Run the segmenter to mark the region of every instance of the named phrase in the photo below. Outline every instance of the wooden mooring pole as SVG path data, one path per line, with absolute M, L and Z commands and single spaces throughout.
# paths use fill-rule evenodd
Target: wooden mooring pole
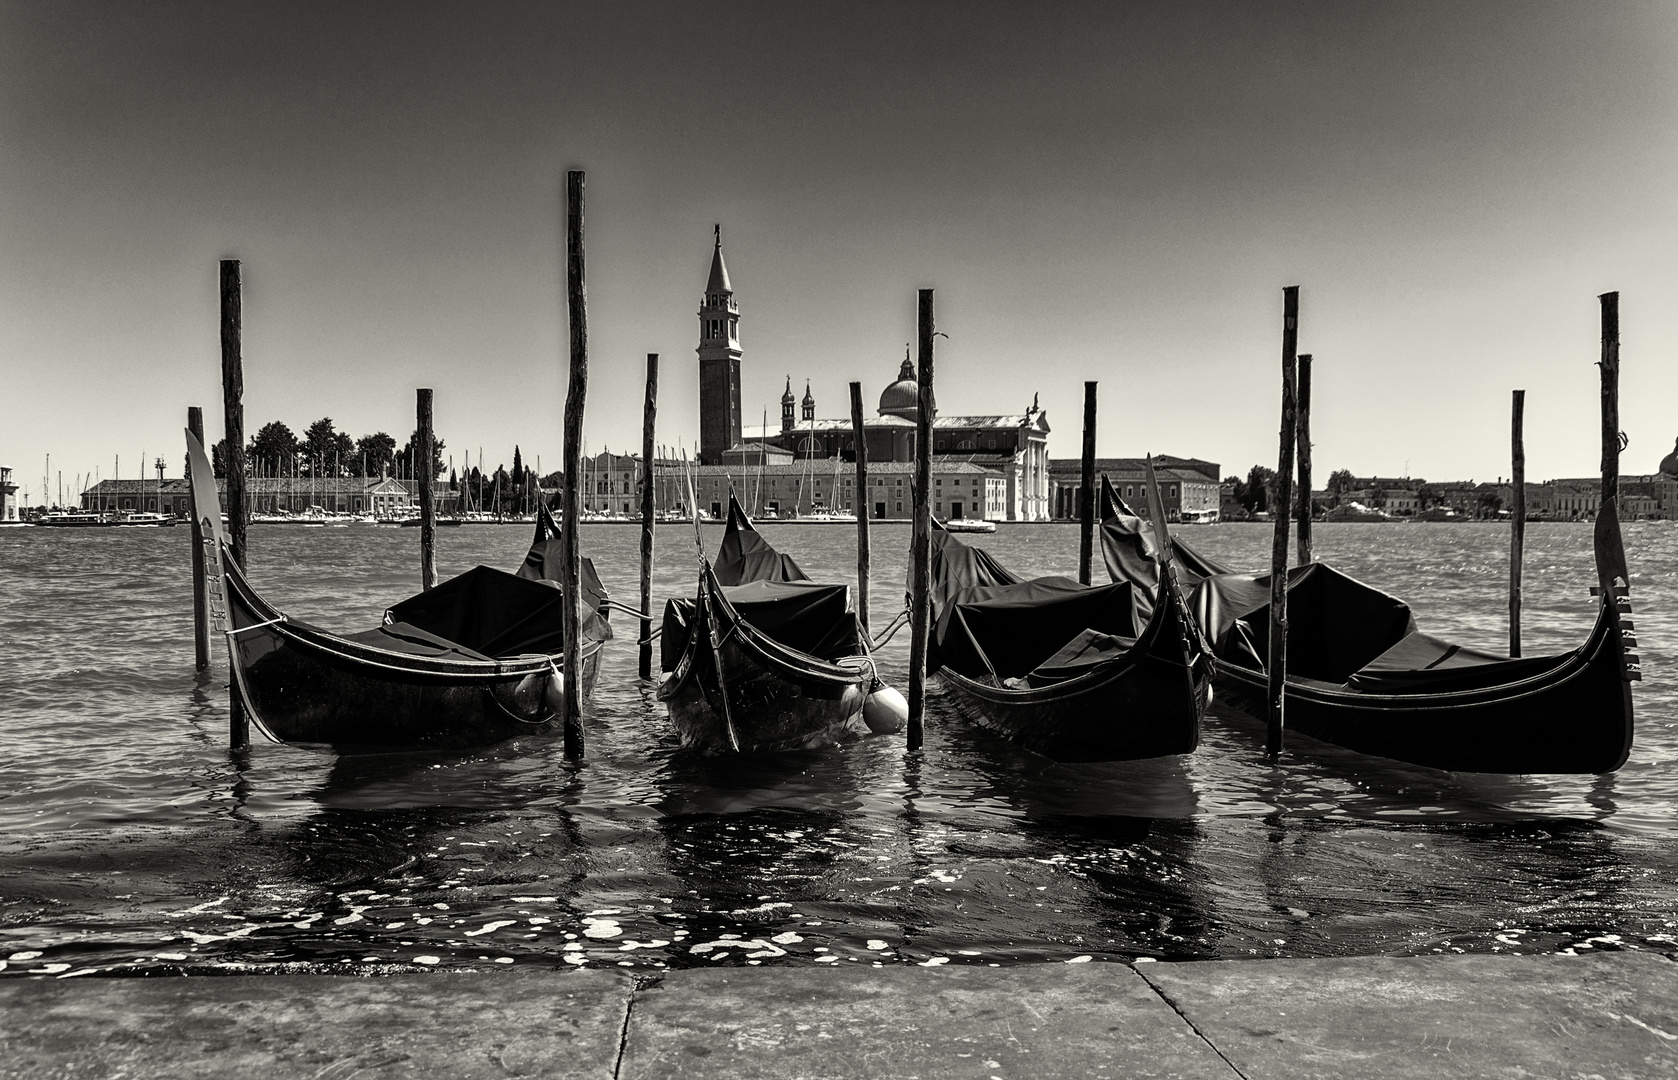
M 247 569 L 246 552 L 247 512 L 245 492 L 245 470 L 242 359 L 242 295 L 239 260 L 220 260 L 221 348 L 225 433 L 226 512 L 228 520 L 231 555 L 241 570 Z M 230 680 L 229 745 L 238 750 L 249 745 L 249 724 L 235 677 Z
M 195 670 L 204 671 L 210 668 L 210 628 L 202 530 L 198 516 L 194 511 L 191 515 L 190 539 L 192 546 L 192 565 L 195 659 Z M 204 442 L 203 412 L 201 407 L 193 406 L 188 408 L 188 429 L 200 443 Z
M 869 511 L 867 489 L 867 453 L 860 382 L 854 381 L 849 384 L 853 438 L 855 449 L 855 496 L 853 500 L 853 510 L 857 519 L 857 567 L 858 581 L 855 609 L 859 625 L 865 638 L 871 639 L 869 602 L 870 568 Z
M 1298 398 L 1297 405 L 1297 446 L 1299 506 L 1296 539 L 1299 565 L 1307 565 L 1313 561 L 1312 536 L 1312 447 L 1310 437 L 1311 354 L 1301 354 L 1297 361 Z
M 1284 329 L 1282 351 L 1282 407 L 1279 456 L 1273 512 L 1275 516 L 1271 568 L 1270 620 L 1267 665 L 1267 753 L 1274 756 L 1283 750 L 1285 687 L 1287 651 L 1287 583 L 1289 522 L 1292 506 L 1292 484 L 1297 426 L 1296 409 L 1298 286 L 1284 288 Z
M 918 395 L 916 453 L 913 489 L 913 520 L 911 540 L 911 629 L 907 737 L 907 747 L 913 751 L 923 745 L 926 666 L 930 625 L 930 518 L 929 498 L 931 482 L 932 426 L 934 405 L 933 380 L 934 290 L 924 289 L 918 293 Z
M 1525 490 L 1524 418 L 1524 390 L 1512 390 L 1512 425 L 1511 429 L 1512 451 L 1512 519 L 1509 596 L 1509 656 L 1521 657 L 1521 619 L 1524 548 L 1524 529 L 1526 513 Z
M 1085 381 L 1084 386 L 1084 416 L 1081 478 L 1079 492 L 1079 516 L 1080 528 L 1078 581 L 1085 586 L 1091 584 L 1093 553 L 1093 533 L 1095 525 L 1095 461 L 1097 398 L 1097 381 Z
M 652 578 L 655 544 L 655 518 L 656 510 L 653 474 L 654 444 L 657 406 L 658 354 L 648 353 L 646 363 L 646 379 L 643 424 L 641 492 L 641 554 L 640 603 L 643 616 L 640 622 L 639 653 L 639 676 L 643 679 L 652 679 Z
M 570 335 L 569 381 L 564 414 L 564 484 L 562 530 L 562 584 L 565 600 L 563 618 L 565 692 L 563 718 L 564 752 L 567 759 L 580 759 L 585 754 L 584 735 L 581 719 L 582 665 L 580 654 L 580 614 L 578 608 L 580 569 L 579 533 L 580 521 L 581 440 L 588 378 L 585 267 L 583 240 L 584 214 L 584 172 L 575 170 L 567 172 L 567 294 Z
M 433 414 L 433 389 L 420 387 L 416 392 L 416 415 L 418 435 L 412 470 L 416 481 L 416 493 L 420 506 L 420 551 L 422 590 L 429 590 L 435 586 L 437 578 L 435 547 L 436 515 L 433 499 L 433 486 L 434 478 L 432 464 L 434 456 Z

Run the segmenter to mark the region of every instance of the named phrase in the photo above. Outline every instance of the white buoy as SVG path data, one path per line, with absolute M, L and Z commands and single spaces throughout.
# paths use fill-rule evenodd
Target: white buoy
M 892 734 L 904 730 L 909 712 L 907 701 L 901 693 L 889 685 L 876 681 L 875 687 L 866 699 L 863 710 L 863 717 L 870 730 L 876 734 Z
M 551 677 L 545 684 L 542 691 L 544 704 L 555 716 L 563 716 L 565 705 L 565 690 L 563 674 L 556 669 L 552 671 Z

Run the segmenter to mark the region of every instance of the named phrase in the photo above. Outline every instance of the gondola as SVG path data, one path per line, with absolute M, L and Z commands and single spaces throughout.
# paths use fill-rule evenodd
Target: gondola
M 348 635 L 326 631 L 288 616 L 260 597 L 223 543 L 209 466 L 201 444 L 189 435 L 195 503 L 206 538 L 205 564 L 212 592 L 212 611 L 223 620 L 238 694 L 251 719 L 274 741 L 349 753 L 457 749 L 490 745 L 518 735 L 544 733 L 556 729 L 566 681 L 562 674 L 562 596 L 554 583 L 480 566 L 389 608 L 378 628 Z M 573 687 L 587 697 L 597 674 L 600 650 L 612 632 L 602 614 L 604 590 L 593 593 L 584 584 L 582 669 Z M 539 540 L 526 564 L 538 559 Z M 583 581 L 598 581 L 589 567 Z
M 758 533 L 731 494 L 725 534 L 715 562 L 703 563 L 694 599 L 674 598 L 666 603 L 661 632 L 661 667 L 665 676 L 657 692 L 684 747 L 708 754 L 774 752 L 834 746 L 858 727 L 867 699 L 878 688 L 867 646 L 849 603 L 849 586 L 812 583 L 792 558 L 779 552 Z
M 975 721 L 1033 751 L 1062 762 L 1118 761 L 1187 753 L 1198 746 L 1201 719 L 1209 700 L 1209 667 L 1200 661 L 1189 632 L 1185 603 L 1171 566 L 1147 589 L 1127 581 L 1093 588 L 1060 576 L 1023 580 L 946 530 L 932 536 L 932 633 L 927 670 L 936 672 L 947 692 Z
M 1600 517 L 1593 544 L 1604 584 L 1593 627 L 1582 646 L 1562 654 L 1513 658 L 1457 645 L 1419 632 L 1407 604 L 1319 561 L 1289 569 L 1286 588 L 1288 629 L 1284 709 L 1286 728 L 1351 750 L 1442 770 L 1505 773 L 1599 773 L 1617 770 L 1626 760 L 1634 737 L 1630 681 L 1638 677 L 1623 554 L 1611 504 Z M 1234 573 L 1207 559 L 1205 573 L 1189 597 L 1196 629 L 1211 656 L 1215 688 L 1262 719 L 1266 709 L 1270 574 Z M 1152 573 L 1152 557 L 1136 559 L 1142 524 L 1112 495 L 1121 512 L 1103 516 L 1101 535 L 1104 556 L 1114 581 L 1144 582 Z

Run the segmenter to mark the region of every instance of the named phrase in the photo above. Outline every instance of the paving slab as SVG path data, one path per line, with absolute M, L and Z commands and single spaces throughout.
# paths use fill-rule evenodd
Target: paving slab
M 93 1077 L 154 1078 L 227 1078 L 339 1080 L 421 1076 L 461 1078 L 554 1077 L 608 1080 L 613 1076 L 633 980 L 617 973 L 581 971 L 450 973 L 365 978 L 324 976 L 226 976 L 187 978 L 28 980 L 0 982 L 0 1078 L 38 1080 Z
M 1049 1080 L 1056 1077 L 1239 1080 L 1225 1062 L 1128 965 L 1046 964 L 998 969 L 971 967 L 866 967 L 676 971 L 637 995 L 631 1015 L 620 1080 L 717 1077 L 733 1080 L 911 1080 Z
M 1312 960 L 1226 961 L 1146 965 L 1138 970 L 1249 1080 L 1336 1078 L 1595 1078 L 1605 1080 L 1678 1076 L 1678 964 L 1651 952 L 1618 952 L 1598 955 L 1379 957 Z

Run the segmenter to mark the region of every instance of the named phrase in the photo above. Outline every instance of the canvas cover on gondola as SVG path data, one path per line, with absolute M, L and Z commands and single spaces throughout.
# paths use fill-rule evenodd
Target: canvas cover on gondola
M 488 566 L 479 566 L 389 608 L 381 632 L 392 638 L 414 629 L 490 658 L 502 658 L 531 654 L 557 654 L 563 651 L 563 595 L 554 582 L 531 581 Z M 584 604 L 580 613 L 583 640 L 605 640 L 610 631 L 592 608 Z
M 752 628 L 787 647 L 827 661 L 857 654 L 860 650 L 856 620 L 849 612 L 849 587 L 804 581 L 790 582 L 759 581 L 720 588 L 720 594 Z M 694 620 L 696 602 L 686 597 L 667 600 L 660 642 L 662 670 L 673 670 L 686 649 Z
M 538 508 L 538 518 L 535 538 L 523 564 L 517 572 L 518 577 L 530 580 L 560 581 L 563 563 L 560 530 L 546 506 Z M 600 579 L 590 558 L 584 556 L 579 559 L 579 587 L 588 608 L 599 610 L 609 595 Z M 605 627 L 607 639 L 612 637 L 609 622 Z
M 934 621 L 955 595 L 970 589 L 1019 584 L 1024 580 L 1001 565 L 985 550 L 966 544 L 955 535 L 941 529 L 931 531 L 930 563 L 931 601 Z
M 725 587 L 756 581 L 785 582 L 808 581 L 808 577 L 791 557 L 780 553 L 754 529 L 736 500 L 731 494 L 727 527 L 713 567 L 718 582 Z
M 1319 562 L 1289 570 L 1287 590 L 1287 674 L 1340 685 L 1416 630 L 1408 604 Z M 1206 579 L 1196 587 L 1190 599 L 1191 608 L 1212 643 L 1214 654 L 1226 662 L 1263 671 L 1268 653 L 1270 578 L 1268 574 L 1225 574 Z
M 1078 657 L 1089 655 L 1098 638 L 1134 640 L 1140 629 L 1135 620 L 1130 582 L 1092 588 L 1067 578 L 1047 577 L 1017 583 L 967 588 L 933 609 L 934 625 L 928 659 L 929 672 L 946 667 L 969 678 L 1006 680 L 1024 677 L 1053 660 L 1056 668 L 1064 669 Z
M 1117 494 L 1105 474 L 1101 482 L 1099 533 L 1104 561 L 1111 580 L 1135 582 L 1142 587 L 1138 596 L 1149 597 L 1158 583 L 1156 558 L 1157 548 L 1151 528 Z M 1229 568 L 1203 555 L 1174 536 L 1172 543 L 1179 583 L 1186 590 L 1207 577 L 1232 572 Z

